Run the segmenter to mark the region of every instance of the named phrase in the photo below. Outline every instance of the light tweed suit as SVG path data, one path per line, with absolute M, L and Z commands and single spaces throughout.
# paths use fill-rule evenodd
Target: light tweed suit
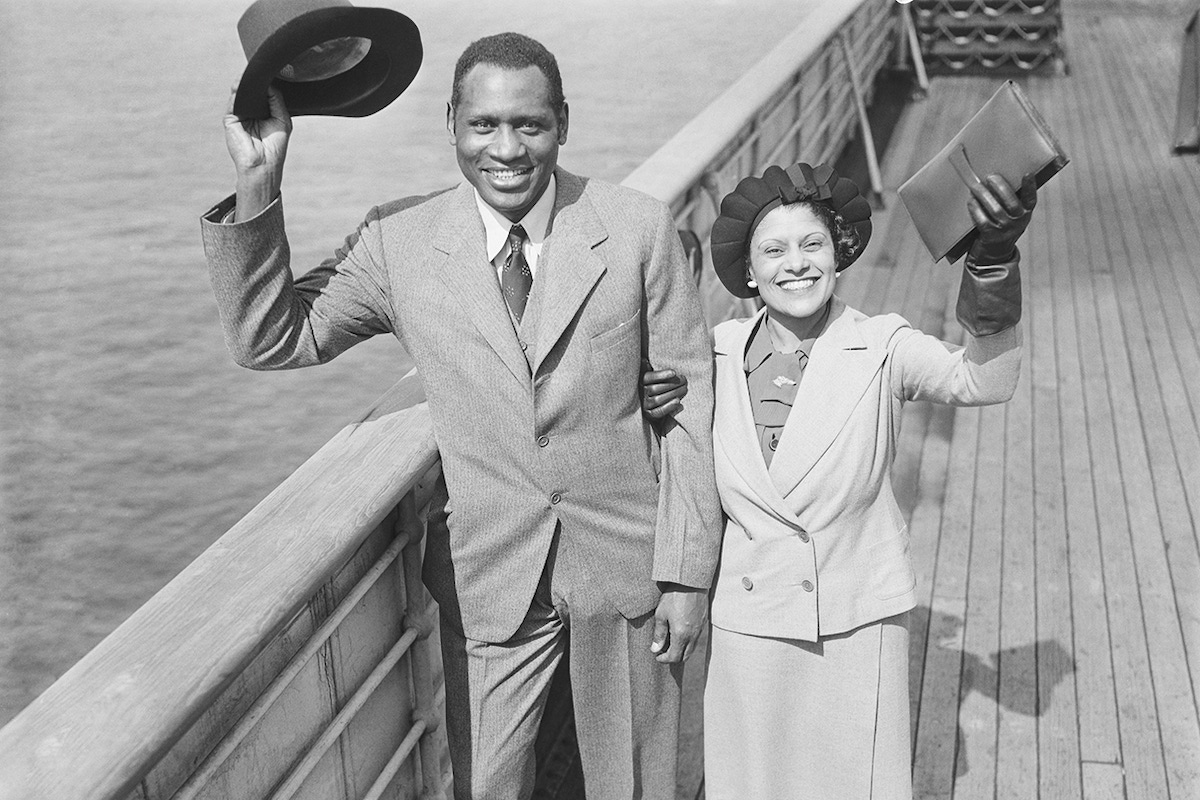
M 202 223 L 205 247 L 228 345 L 240 364 L 264 370 L 324 363 L 367 336 L 393 332 L 412 356 L 425 388 L 449 496 L 446 526 L 431 526 L 424 578 L 442 610 L 450 634 L 486 647 L 528 637 L 534 593 L 569 620 L 573 678 L 589 797 L 632 797 L 653 771 L 673 773 L 679 671 L 653 662 L 645 617 L 659 602 L 658 581 L 708 587 L 718 555 L 720 516 L 713 477 L 711 358 L 698 298 L 670 214 L 661 203 L 637 192 L 555 170 L 558 195 L 520 331 L 514 327 L 486 253 L 484 229 L 470 184 L 431 196 L 401 200 L 375 208 L 332 259 L 292 283 L 280 201 L 252 220 L 219 226 L 231 199 L 213 209 Z M 659 441 L 641 413 L 639 387 L 643 358 L 688 376 L 689 400 Z M 527 735 L 478 718 L 477 698 L 452 697 L 459 690 L 471 694 L 474 678 L 447 662 L 448 707 L 497 738 Z M 584 653 L 576 648 L 588 638 L 585 616 L 631 620 L 628 648 L 600 642 Z M 539 713 L 549 676 L 514 673 L 509 687 L 521 713 Z M 638 755 L 641 714 L 669 718 L 658 739 L 671 739 Z M 609 729 L 633 726 L 633 742 L 616 743 Z M 504 770 L 505 766 L 479 764 L 477 753 L 472 770 Z M 578 659 L 608 659 L 613 664 L 575 663 Z M 456 784 L 464 770 L 456 757 Z

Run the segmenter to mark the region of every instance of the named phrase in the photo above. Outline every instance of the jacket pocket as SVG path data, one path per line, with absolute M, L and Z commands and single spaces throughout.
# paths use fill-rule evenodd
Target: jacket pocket
M 590 349 L 594 356 L 619 345 L 629 337 L 641 331 L 640 321 L 641 315 L 639 311 L 631 317 L 612 328 L 593 336 L 590 340 Z

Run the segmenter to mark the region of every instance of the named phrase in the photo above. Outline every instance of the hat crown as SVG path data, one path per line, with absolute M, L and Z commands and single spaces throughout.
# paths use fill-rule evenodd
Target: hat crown
M 354 8 L 348 0 L 256 0 L 241 16 L 236 24 L 245 55 L 248 59 L 263 43 L 266 39 L 292 20 L 316 11 L 337 8 Z

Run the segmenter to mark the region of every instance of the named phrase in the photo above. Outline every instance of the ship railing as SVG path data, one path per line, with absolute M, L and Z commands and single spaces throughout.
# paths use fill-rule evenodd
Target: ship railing
M 391 388 L 360 420 L 345 427 L 256 507 L 0 731 L 0 800 L 141 800 L 445 798 L 452 778 L 442 722 L 444 695 L 435 607 L 420 581 L 425 513 L 441 470 L 420 382 L 411 372 Z M 903 18 L 893 0 L 821 0 L 803 23 L 624 181 L 670 204 L 704 290 L 714 284 L 705 246 L 720 196 L 741 178 L 776 162 L 830 160 L 856 135 L 871 137 L 865 111 L 875 76 L 907 41 Z M 706 312 L 713 323 L 739 310 L 712 291 L 706 293 Z

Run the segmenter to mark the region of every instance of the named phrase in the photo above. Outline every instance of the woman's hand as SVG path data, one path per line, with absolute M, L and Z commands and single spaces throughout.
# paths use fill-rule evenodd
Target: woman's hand
M 970 249 L 971 258 L 978 264 L 997 264 L 1010 261 L 1017 241 L 1027 228 L 1037 201 L 1035 176 L 1031 173 L 1025 176 L 1018 192 L 1014 192 L 1005 178 L 995 174 L 990 175 L 983 181 L 970 186 L 972 196 L 968 201 L 968 209 L 978 234 Z
M 646 415 L 654 420 L 662 420 L 674 416 L 682 409 L 681 399 L 686 395 L 688 390 L 686 378 L 669 369 L 656 371 L 651 370 L 649 364 L 643 364 L 646 371 L 642 377 L 643 399 L 643 409 Z

